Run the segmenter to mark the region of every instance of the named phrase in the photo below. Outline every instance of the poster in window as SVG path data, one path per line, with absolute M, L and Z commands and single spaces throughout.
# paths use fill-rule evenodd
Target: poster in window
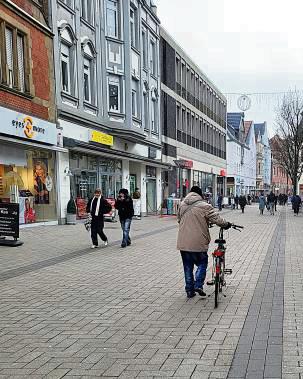
M 48 173 L 48 159 L 46 158 L 34 158 L 33 161 L 33 168 L 34 182 L 35 200 L 35 204 L 49 204 L 49 192 L 46 185 L 47 181 Z

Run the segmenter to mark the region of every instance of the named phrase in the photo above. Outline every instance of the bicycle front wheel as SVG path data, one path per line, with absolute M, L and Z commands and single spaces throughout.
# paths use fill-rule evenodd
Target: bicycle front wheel
M 219 274 L 216 274 L 215 279 L 215 308 L 219 307 L 218 306 L 219 297 L 220 283 L 220 278 Z

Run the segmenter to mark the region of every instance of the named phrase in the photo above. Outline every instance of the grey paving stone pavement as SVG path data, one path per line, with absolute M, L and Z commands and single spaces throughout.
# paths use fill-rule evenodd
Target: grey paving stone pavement
M 23 247 L 16 249 L 0 248 L 0 344 L 0 378 L 91 378 L 95 377 L 114 378 L 160 377 L 191 378 L 227 378 L 232 363 L 238 354 L 247 365 L 238 365 L 237 377 L 258 377 L 263 366 L 263 374 L 281 376 L 281 342 L 283 336 L 283 378 L 300 378 L 302 310 L 300 251 L 289 237 L 298 234 L 300 242 L 303 217 L 294 218 L 288 209 L 286 213 L 285 282 L 284 294 L 286 311 L 281 315 L 283 296 L 282 273 L 278 258 L 273 259 L 277 275 L 266 275 L 266 281 L 278 291 L 261 291 L 260 282 L 264 283 L 263 268 L 270 267 L 267 259 L 273 236 L 283 227 L 283 214 L 272 217 L 267 214 L 261 217 L 256 206 L 249 206 L 243 216 L 239 211 L 225 213 L 228 219 L 245 226 L 243 233 L 233 231 L 227 232 L 227 267 L 233 268 L 233 274 L 227 278 L 226 296 L 214 310 L 213 287 L 206 287 L 207 299 L 197 297 L 188 300 L 185 296 L 181 258 L 175 248 L 177 227 L 175 219 L 152 217 L 133 222 L 132 247 L 125 249 L 119 248 L 120 233 L 119 224 L 105 224 L 111 244 L 106 248 L 89 250 L 89 238 L 82 225 L 43 227 L 22 230 Z M 252 345 L 242 344 L 242 330 L 258 325 L 243 341 L 252 340 Z M 271 318 L 261 318 L 254 324 L 260 312 L 271 314 Z M 261 294 L 262 302 L 254 302 L 256 292 Z M 214 227 L 211 232 L 214 239 L 219 231 Z M 275 302 L 275 293 L 281 295 L 281 302 Z M 270 346 L 271 361 L 266 359 Z M 282 337 L 280 332 L 282 322 L 284 329 Z M 287 272 L 291 268 L 291 280 Z M 285 329 L 289 333 L 285 341 Z M 269 306 L 274 300 L 274 309 Z

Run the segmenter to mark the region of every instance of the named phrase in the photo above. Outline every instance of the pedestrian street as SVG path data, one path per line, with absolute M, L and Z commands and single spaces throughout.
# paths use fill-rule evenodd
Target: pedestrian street
M 119 223 L 105 223 L 105 231 L 110 239 L 108 247 L 91 250 L 89 236 L 82 224 L 27 228 L 21 230 L 22 247 L 14 248 L 0 247 L 0 378 L 143 378 L 164 377 L 205 379 L 210 378 L 274 378 L 297 379 L 303 378 L 303 305 L 302 282 L 303 278 L 302 243 L 303 214 L 294 217 L 291 207 L 278 207 L 278 212 L 272 217 L 267 211 L 260 217 L 257 205 L 246 206 L 244 215 L 238 210 L 223 210 L 222 214 L 227 220 L 246 227 L 241 233 L 233 230 L 225 233 L 227 244 L 226 266 L 234 271 L 227 279 L 226 297 L 220 299 L 218 308 L 214 309 L 214 288 L 204 285 L 208 298 L 195 297 L 188 300 L 184 290 L 183 268 L 180 255 L 176 248 L 177 223 L 174 217 L 150 217 L 134 221 L 131 230 L 132 246 L 120 249 L 121 233 Z M 220 228 L 211 228 L 212 240 L 216 239 Z M 210 251 L 215 248 L 212 242 Z

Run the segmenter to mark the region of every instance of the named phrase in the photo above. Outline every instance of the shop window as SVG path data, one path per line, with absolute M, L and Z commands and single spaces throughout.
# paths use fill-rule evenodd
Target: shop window
M 49 221 L 57 220 L 56 205 L 55 161 L 55 153 L 37 149 L 26 151 L 20 148 L 13 148 L 10 146 L 2 146 L 0 154 L 0 201 L 5 203 L 16 202 L 20 205 L 20 224 Z
M 106 3 L 106 18 L 107 32 L 107 36 L 115 38 L 119 38 L 119 12 L 118 1 L 107 0 Z
M 0 41 L 1 39 L 0 48 L 0 83 L 13 89 L 25 93 L 29 93 L 29 71 L 28 56 L 26 35 L 13 26 L 8 24 L 0 19 Z
M 120 97 L 121 97 L 120 90 L 120 78 L 116 76 L 111 75 L 109 78 L 108 85 L 109 108 L 110 113 L 111 112 L 119 113 L 121 112 L 121 108 L 120 103 L 121 102 Z

